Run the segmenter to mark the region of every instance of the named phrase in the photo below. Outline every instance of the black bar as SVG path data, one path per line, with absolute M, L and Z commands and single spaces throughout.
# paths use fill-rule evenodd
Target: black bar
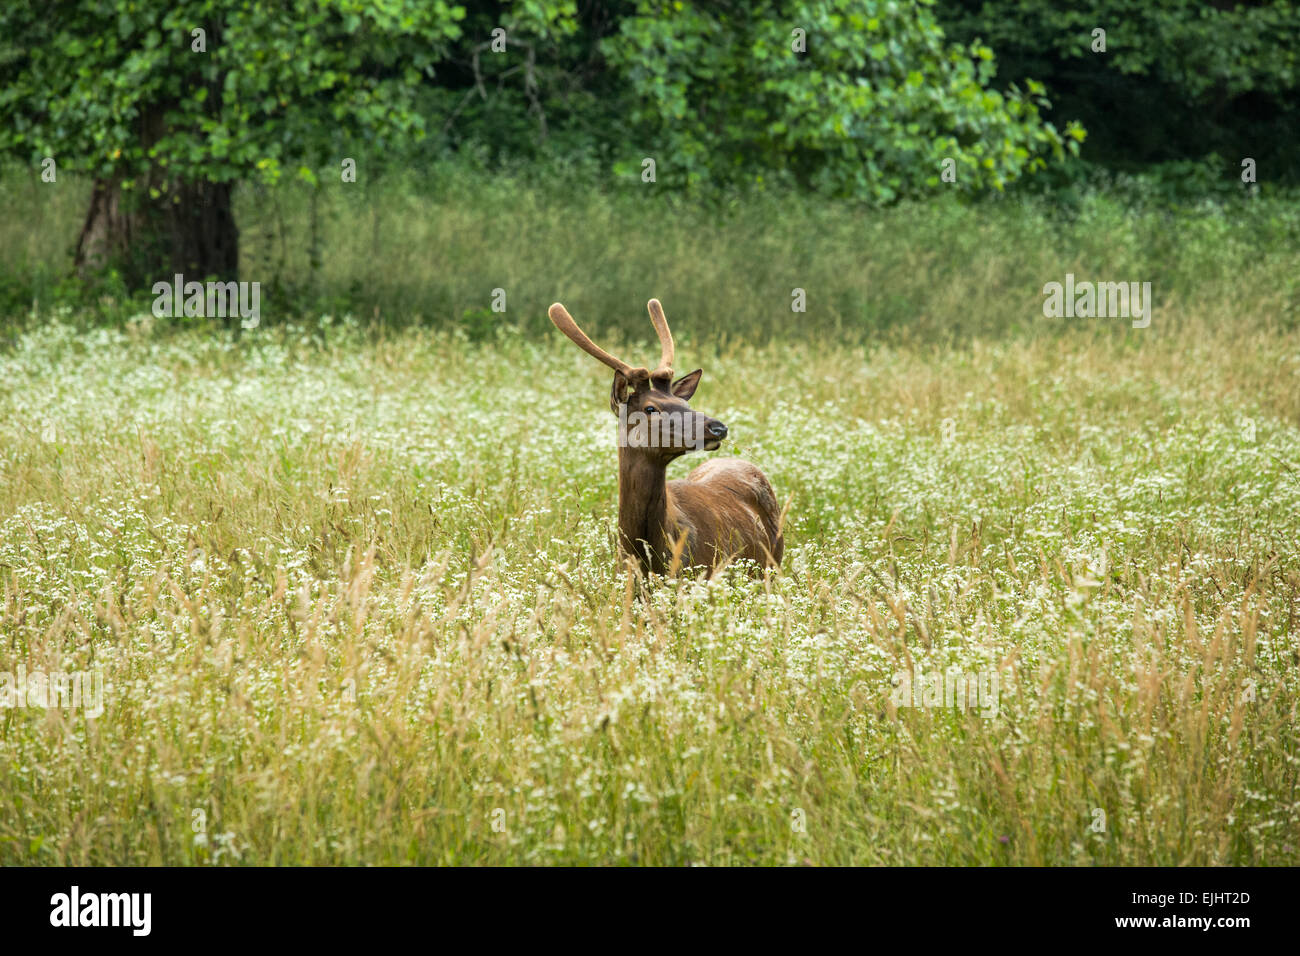
M 1161 944 L 1203 940 L 1219 946 L 1295 938 L 1294 871 L 1282 869 L 849 869 L 832 871 L 801 868 L 778 872 L 695 870 L 684 873 L 573 870 L 545 873 L 527 869 L 311 868 L 0 869 L 6 947 L 25 938 L 84 943 L 96 938 L 132 945 L 147 940 L 188 946 L 222 939 L 366 945 L 419 933 L 424 940 L 478 933 L 494 949 L 514 936 L 534 944 L 572 938 L 577 945 L 614 945 L 652 933 L 669 946 L 715 938 L 730 945 L 748 937 L 763 942 L 784 931 L 805 934 L 808 941 L 848 931 L 863 947 L 893 939 L 926 949 L 1017 939 L 1026 944 L 1123 940 Z M 120 912 L 119 926 L 54 926 L 51 921 L 68 920 L 75 885 L 82 915 L 99 914 L 103 894 L 148 894 L 148 935 L 143 935 L 144 898 L 113 897 L 104 905 L 105 921 Z M 1155 923 L 1120 925 L 1134 919 Z

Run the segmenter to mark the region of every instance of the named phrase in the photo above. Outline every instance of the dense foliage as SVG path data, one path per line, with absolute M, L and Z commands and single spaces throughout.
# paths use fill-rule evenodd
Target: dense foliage
M 648 150 L 666 168 L 665 185 L 789 180 L 820 190 L 885 201 L 938 184 L 941 162 L 950 158 L 959 188 L 999 187 L 1061 156 L 1083 136 L 1064 137 L 1039 114 L 1045 89 L 1034 83 L 1002 93 L 990 88 L 995 60 L 989 47 L 948 44 L 927 3 L 908 5 L 872 0 L 695 4 L 642 2 L 619 16 L 579 15 L 573 2 L 496 4 L 311 2 L 223 4 L 196 0 L 170 5 L 160 17 L 149 4 L 65 0 L 49 6 L 27 0 L 0 11 L 0 35 L 11 38 L 0 56 L 0 151 L 37 165 L 45 159 L 135 188 L 142 177 L 161 192 L 160 169 L 213 182 L 276 178 L 286 167 L 308 180 L 345 157 L 409 156 L 430 126 L 449 134 L 462 113 L 499 146 L 534 135 L 544 141 L 553 124 L 580 126 L 584 112 L 625 115 L 595 148 L 629 169 Z
M 311 179 L 312 167 L 347 155 L 347 140 L 374 136 L 382 149 L 421 131 L 425 119 L 411 108 L 412 93 L 460 32 L 464 9 L 441 1 L 375 4 L 345 0 L 228 4 L 205 0 L 171 3 L 160 13 L 154 4 L 19 0 L 0 9 L 0 34 L 11 39 L 0 74 L 0 149 L 33 162 L 52 156 L 60 168 L 121 178 L 126 189 L 155 167 L 182 170 L 185 177 L 228 182 L 259 174 L 272 179 L 287 165 Z
M 675 16 L 663 17 L 661 3 L 643 2 L 606 45 L 611 64 L 625 75 L 636 98 L 633 117 L 684 182 L 760 182 L 769 177 L 790 180 L 813 191 L 888 200 L 923 193 L 948 180 L 962 189 L 997 188 L 1062 156 L 1084 136 L 1076 126 L 1067 140 L 1039 115 L 1044 89 L 1031 81 L 1028 95 L 1016 89 L 1002 95 L 988 88 L 993 75 L 993 52 L 987 46 L 957 47 L 947 43 L 926 2 L 914 5 L 866 0 L 767 3 L 674 3 Z
M 997 51 L 1001 83 L 1032 77 L 1046 84 L 1059 114 L 1080 120 L 1090 132 L 1085 156 L 1109 167 L 1133 171 L 1160 165 L 1166 177 L 1186 177 L 1193 160 L 1208 164 L 1222 184 L 1239 177 L 1243 157 L 1257 159 L 1260 181 L 1300 181 L 1296 144 L 1300 142 L 1300 8 L 1288 0 L 1207 3 L 1202 0 L 1098 0 L 1083 7 L 1046 0 L 949 0 L 936 9 L 949 37 L 962 42 L 981 40 Z M 1097 30 L 1105 30 L 1105 50 L 1095 50 Z

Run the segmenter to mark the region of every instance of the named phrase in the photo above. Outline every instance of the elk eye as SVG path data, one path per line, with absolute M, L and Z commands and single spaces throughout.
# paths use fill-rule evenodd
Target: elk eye
M 652 405 L 645 405 L 642 410 L 647 414 L 653 414 L 658 411 L 656 407 Z

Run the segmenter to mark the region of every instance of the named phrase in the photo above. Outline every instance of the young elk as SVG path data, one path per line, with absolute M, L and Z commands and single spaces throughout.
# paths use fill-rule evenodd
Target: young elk
M 661 357 L 657 368 L 632 367 L 597 347 L 581 330 L 560 302 L 547 311 L 554 324 L 582 349 L 614 371 L 610 405 L 619 418 L 619 535 L 622 554 L 636 556 L 642 572 L 673 573 L 680 567 L 707 565 L 712 572 L 732 559 L 747 558 L 763 566 L 780 566 L 784 548 L 780 510 L 771 483 L 756 466 L 734 458 L 714 458 L 703 463 L 682 480 L 666 481 L 667 465 L 690 450 L 716 451 L 728 431 L 724 424 L 690 408 L 688 404 L 698 385 L 703 371 L 698 369 L 673 382 L 674 343 L 660 301 L 651 298 L 647 306 L 661 345 Z

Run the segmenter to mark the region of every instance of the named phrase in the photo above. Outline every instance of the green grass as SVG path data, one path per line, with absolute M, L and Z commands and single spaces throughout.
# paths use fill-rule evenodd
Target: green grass
M 976 326 L 998 308 L 1022 316 L 1030 334 L 865 348 L 829 342 L 797 326 L 767 345 L 731 313 L 779 312 L 801 268 L 840 282 L 846 304 L 881 273 L 870 242 L 829 237 L 780 280 L 763 272 L 784 253 L 758 233 L 741 232 L 725 264 L 700 260 L 722 233 L 681 231 L 661 262 L 636 261 L 669 226 L 594 221 L 579 248 L 555 248 L 558 224 L 541 214 L 517 227 L 500 282 L 525 288 L 516 303 L 566 299 L 578 321 L 599 329 L 607 316 L 591 305 L 615 294 L 637 335 L 627 357 L 654 355 L 644 298 L 660 293 L 679 338 L 679 366 L 706 368 L 694 404 L 732 426 L 729 448 L 764 468 L 789 510 L 785 567 L 774 577 L 662 582 L 641 602 L 614 560 L 615 452 L 608 374 L 558 335 L 528 336 L 512 323 L 478 343 L 458 326 L 362 334 L 350 320 L 259 329 L 239 340 L 158 322 L 82 332 L 43 314 L 0 357 L 0 671 L 103 669 L 104 715 L 31 707 L 0 711 L 0 863 L 1300 864 L 1297 619 L 1300 609 L 1300 335 L 1282 319 L 1283 282 L 1219 274 L 1200 297 L 1166 302 L 1146 331 L 1112 320 L 1079 320 L 1039 335 L 1037 287 L 1088 257 L 1035 259 L 1047 272 L 1014 296 L 968 302 Z M 457 222 L 418 219 L 384 239 L 410 258 L 377 262 L 377 283 L 418 275 L 459 307 L 487 275 L 493 229 L 450 243 Z M 951 667 L 999 675 L 998 714 L 892 704 L 895 674 Z M 946 272 L 939 250 L 913 256 L 936 302 L 1012 282 L 1018 246 Z M 832 297 L 812 295 L 812 316 L 829 327 Z M 907 255 L 901 240 L 884 259 L 905 278 Z M 543 283 L 546 262 L 566 267 Z
M 412 322 L 462 328 L 472 338 L 488 337 L 498 322 L 539 338 L 551 334 L 545 310 L 557 298 L 596 333 L 643 337 L 646 299 L 658 295 L 670 308 L 688 343 L 834 340 L 850 344 L 962 345 L 973 338 L 1041 336 L 1042 285 L 1074 273 L 1080 280 L 1151 281 L 1158 314 L 1188 311 L 1232 322 L 1261 322 L 1288 330 L 1300 324 L 1300 199 L 1277 197 L 1269 183 L 1260 198 L 1174 212 L 1129 194 L 1092 193 L 1066 209 L 1026 197 L 966 206 L 940 195 L 931 203 L 876 209 L 780 193 L 712 204 L 691 203 L 648 184 L 627 184 L 565 172 L 486 176 L 452 165 L 426 176 L 325 184 L 314 194 L 316 228 L 312 227 L 313 192 L 303 186 L 239 190 L 235 208 L 241 233 L 241 279 L 262 283 L 265 322 L 276 323 L 321 310 L 399 325 Z M 59 303 L 89 191 L 86 180 L 64 175 L 55 185 L 11 172 L 0 180 L 8 215 L 0 220 L 0 326 L 38 302 Z M 131 302 L 109 301 L 103 312 L 117 318 L 148 309 L 152 295 Z M 806 291 L 808 312 L 791 313 L 793 289 Z M 490 312 L 496 288 L 505 292 L 506 312 Z

